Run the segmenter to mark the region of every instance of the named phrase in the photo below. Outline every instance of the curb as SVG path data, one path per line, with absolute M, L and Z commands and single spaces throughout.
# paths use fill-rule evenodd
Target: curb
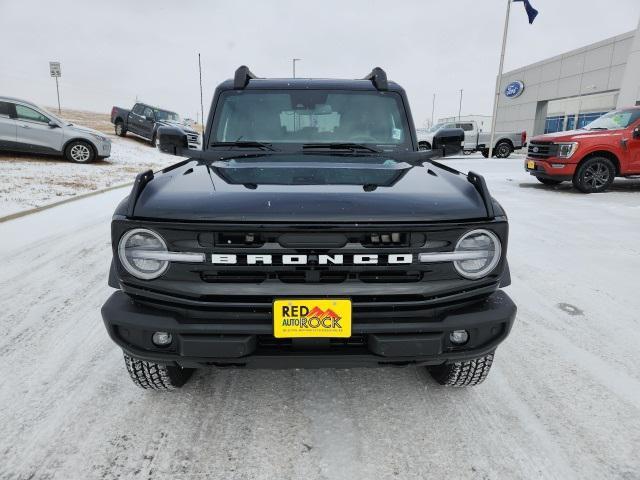
M 133 185 L 133 182 L 126 183 L 117 185 L 71 197 L 60 201 L 44 205 L 39 207 L 10 214 L 6 216 L 0 217 L 0 223 L 43 211 L 48 209 L 96 195 Z

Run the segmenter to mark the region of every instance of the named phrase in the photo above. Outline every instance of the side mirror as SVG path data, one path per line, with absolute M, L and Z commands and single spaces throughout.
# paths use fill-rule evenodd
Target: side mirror
M 633 130 L 633 134 L 632 135 L 634 139 L 640 139 L 640 125 Z
M 174 155 L 183 156 L 183 151 L 188 150 L 188 142 L 187 135 L 182 130 L 175 127 L 163 126 L 164 127 L 159 127 L 156 134 L 159 141 L 159 147 L 161 151 Z
M 51 120 L 48 122 L 48 126 L 52 128 L 59 128 L 59 125 L 55 122 Z
M 432 144 L 432 150 L 440 153 L 442 157 L 450 156 L 458 154 L 463 150 L 464 137 L 464 130 L 457 128 L 452 128 L 448 129 L 440 129 L 434 136 Z
M 153 122 L 155 121 L 154 117 L 150 116 L 145 116 L 145 119 L 148 121 Z

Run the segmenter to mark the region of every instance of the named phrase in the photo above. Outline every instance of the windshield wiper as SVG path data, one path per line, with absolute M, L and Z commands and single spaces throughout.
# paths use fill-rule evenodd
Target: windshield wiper
M 344 143 L 323 143 L 303 144 L 303 150 L 322 150 L 322 149 L 355 151 L 359 150 L 374 153 L 382 153 L 382 151 L 373 147 L 355 143 L 351 143 L 348 142 Z
M 256 148 L 262 150 L 276 151 L 275 150 L 270 143 L 266 143 L 254 141 L 236 141 L 234 142 L 214 142 L 209 146 L 216 147 L 227 147 L 250 148 Z

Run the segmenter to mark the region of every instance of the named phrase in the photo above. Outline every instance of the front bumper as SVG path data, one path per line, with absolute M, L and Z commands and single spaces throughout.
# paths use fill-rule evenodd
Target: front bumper
M 553 157 L 543 159 L 527 157 L 524 163 L 525 170 L 535 177 L 566 181 L 572 179 L 577 167 L 577 163 L 568 163 L 566 158 L 561 159 Z M 530 168 L 530 162 L 533 162 L 534 168 Z
M 493 351 L 508 335 L 515 319 L 516 306 L 506 293 L 500 290 L 482 300 L 453 309 L 448 307 L 444 314 L 411 323 L 394 323 L 394 317 L 383 323 L 362 323 L 354 316 L 351 339 L 274 339 L 272 325 L 263 323 L 242 323 L 237 325 L 226 322 L 217 323 L 215 318 L 194 320 L 172 312 L 140 304 L 121 291 L 114 292 L 102 308 L 103 320 L 110 336 L 125 352 L 134 357 L 163 364 L 187 367 L 218 366 L 238 366 L 259 368 L 344 367 L 416 364 L 421 365 L 433 365 L 476 358 Z M 163 348 L 154 346 L 150 339 L 156 330 L 172 333 L 173 341 L 171 345 Z M 449 332 L 463 329 L 469 332 L 469 341 L 464 346 L 455 346 L 449 342 Z
M 96 146 L 98 152 L 97 156 L 101 158 L 105 158 L 110 156 L 111 148 L 111 142 L 109 141 L 100 141 Z

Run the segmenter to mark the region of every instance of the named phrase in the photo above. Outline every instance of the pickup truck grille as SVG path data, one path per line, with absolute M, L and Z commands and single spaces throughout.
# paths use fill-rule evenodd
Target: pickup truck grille
M 185 134 L 187 135 L 188 144 L 198 144 L 200 143 L 199 136 L 198 134 L 194 133 L 189 133 Z
M 539 159 L 543 159 L 552 157 L 557 156 L 558 150 L 558 146 L 553 144 L 552 142 L 530 142 L 528 149 L 528 157 L 533 158 Z

